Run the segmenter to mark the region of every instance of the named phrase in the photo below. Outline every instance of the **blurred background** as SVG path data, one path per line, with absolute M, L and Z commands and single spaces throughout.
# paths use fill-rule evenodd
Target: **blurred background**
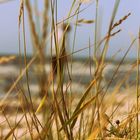
M 125 21 L 119 26 L 122 31 L 117 35 L 113 38 L 111 39 L 110 46 L 107 56 L 110 57 L 114 55 L 118 50 L 119 52 L 117 55 L 118 58 L 122 56 L 127 48 L 128 48 L 133 38 L 137 36 L 139 28 L 140 22 L 139 10 L 140 6 L 140 1 L 138 0 L 135 2 L 131 0 L 123 0 L 122 2 L 121 0 L 115 21 L 119 20 L 130 12 L 131 14 L 127 20 Z M 9 0 L 8 2 L 4 2 L 4 0 L 1 0 L 0 3 L 0 54 L 18 54 L 18 18 L 20 1 L 18 0 Z M 98 13 L 99 17 L 98 22 L 99 22 L 98 29 L 98 39 L 102 39 L 105 35 L 108 29 L 112 11 L 114 6 L 115 0 L 99 0 L 99 4 Z M 81 25 L 77 27 L 76 39 L 74 51 L 78 50 L 88 46 L 89 38 L 92 45 L 94 42 L 94 22 L 93 24 L 85 25 Z M 80 10 L 87 8 L 79 14 L 78 19 L 93 20 L 95 19 L 95 11 L 96 1 L 94 0 L 90 0 L 92 1 L 86 2 L 81 6 Z M 64 19 L 68 16 L 68 13 L 72 4 L 72 0 L 59 0 L 58 3 L 58 21 L 62 21 Z M 32 54 L 32 49 L 27 16 L 26 17 L 25 22 L 27 46 L 27 52 L 29 55 Z M 72 46 L 74 38 L 74 32 L 75 28 L 74 25 L 76 17 L 71 21 L 72 30 L 70 34 L 69 41 L 70 51 L 72 48 Z M 38 0 L 40 1 L 36 1 L 39 12 L 37 16 L 42 16 L 43 2 L 43 0 Z M 137 44 L 134 44 L 136 45 L 132 48 L 127 57 L 130 58 L 135 58 L 136 54 Z M 85 51 L 81 51 L 75 54 L 74 56 L 79 57 L 87 57 L 89 56 L 88 49 Z M 33 4 L 33 9 L 35 9 L 35 5 L 34 0 L 32 0 Z M 46 51 L 48 54 L 49 50 L 48 52 L 49 47 L 47 45 L 47 49 Z M 77 3 L 78 5 L 78 0 Z

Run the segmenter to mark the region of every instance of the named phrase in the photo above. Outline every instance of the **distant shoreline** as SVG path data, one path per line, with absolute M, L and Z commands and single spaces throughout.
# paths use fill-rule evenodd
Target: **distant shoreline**
M 72 60 L 75 62 L 79 62 L 88 61 L 86 62 L 90 61 L 93 65 L 93 60 L 92 57 L 89 61 L 89 57 L 85 57 L 81 56 L 77 57 L 78 56 L 74 56 Z M 118 59 L 118 58 L 112 60 L 112 58 L 108 58 L 110 57 L 106 58 L 105 62 L 106 60 L 106 64 L 107 63 L 119 64 L 119 62 L 120 62 L 122 58 Z M 19 54 L 12 54 L 9 53 L 5 54 L 0 54 L 0 57 L 7 56 L 11 56 L 11 55 L 16 56 L 18 57 L 10 63 L 17 64 L 19 59 L 18 58 L 19 58 L 18 55 Z M 123 64 L 127 64 L 132 63 L 138 59 L 132 58 L 126 58 L 123 63 Z M 28 61 L 33 57 L 31 55 L 27 55 L 27 61 Z M 50 56 L 46 56 L 46 60 L 49 60 L 50 63 Z M 24 55 L 22 55 L 22 60 L 24 57 Z M 70 57 L 69 56 L 69 61 L 71 61 Z M 48 62 L 49 61 L 45 62 L 48 63 Z

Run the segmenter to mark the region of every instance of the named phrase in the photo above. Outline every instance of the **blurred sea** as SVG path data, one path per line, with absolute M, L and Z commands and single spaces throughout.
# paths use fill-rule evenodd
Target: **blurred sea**
M 66 91 L 76 93 L 83 93 L 84 91 L 87 87 L 94 77 L 95 67 L 92 61 L 88 59 L 76 58 L 78 59 L 73 59 L 73 61 L 69 60 L 68 66 L 69 72 L 66 68 L 65 76 L 64 74 L 65 79 L 64 86 L 64 91 Z M 122 88 L 122 90 L 130 86 L 135 86 L 136 82 L 137 69 L 133 65 L 135 61 L 125 61 L 118 69 L 119 61 L 120 60 L 111 62 L 111 60 L 106 60 L 106 65 L 103 71 L 102 77 L 102 81 L 101 85 L 106 87 L 110 82 L 111 79 L 112 81 L 109 87 L 109 90 L 111 90 L 118 84 L 122 82 L 121 90 Z M 17 60 L 3 64 L 0 65 L 0 88 L 1 98 L 8 91 L 11 86 L 15 81 L 19 75 L 20 67 L 19 63 L 17 58 Z M 34 62 L 29 69 L 29 80 L 30 88 L 32 95 L 38 95 L 39 89 L 37 77 L 38 77 L 38 73 L 36 71 L 37 68 Z M 50 59 L 46 59 L 46 62 L 45 69 L 48 76 L 51 68 Z M 27 91 L 25 74 L 20 82 L 20 86 L 24 87 L 25 91 Z M 17 95 L 16 93 L 18 92 L 19 84 L 17 84 L 17 85 L 10 95 L 12 97 Z M 57 83 L 55 81 L 54 87 L 57 87 Z M 28 57 L 28 62 L 32 58 Z M 71 85 L 69 88 L 68 86 L 71 81 Z M 22 68 L 24 68 L 24 64 L 22 64 Z M 119 69 L 118 70 L 118 71 L 115 70 Z M 114 77 L 113 79 L 111 78 Z M 52 88 L 51 86 L 50 89 Z

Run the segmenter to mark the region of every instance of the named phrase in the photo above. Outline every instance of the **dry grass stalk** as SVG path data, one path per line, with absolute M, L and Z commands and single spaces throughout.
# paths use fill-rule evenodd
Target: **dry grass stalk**
M 36 31 L 35 26 L 33 19 L 33 17 L 31 5 L 29 0 L 25 0 L 26 7 L 28 12 L 28 17 L 30 25 L 32 38 L 33 40 L 34 47 L 38 50 L 39 50 L 39 38 Z
M 121 19 L 112 26 L 112 30 L 116 27 L 120 25 L 121 23 L 122 25 L 122 22 L 126 20 L 131 14 L 132 13 L 129 13 Z
M 105 37 L 105 39 L 112 37 L 113 37 L 117 34 L 121 32 L 121 29 L 119 29 L 119 30 L 115 32 L 110 34 L 110 35 Z
M 11 61 L 15 59 L 17 57 L 15 56 L 6 56 L 8 57 L 4 56 L 2 57 L 0 57 L 0 64 L 6 63 Z
M 48 14 L 49 4 L 48 0 L 44 0 L 44 6 L 43 19 L 42 33 L 42 41 L 41 46 L 43 49 L 46 45 L 47 29 L 48 23 Z
M 21 23 L 21 18 L 23 14 L 24 6 L 24 1 L 22 0 L 20 0 L 20 3 L 19 14 L 18 18 L 19 28 Z
M 28 17 L 30 25 L 32 38 L 33 42 L 33 45 L 36 50 L 38 50 L 39 54 L 38 52 L 39 64 L 38 73 L 40 73 L 39 80 L 40 92 L 41 98 L 43 94 L 43 97 L 46 92 L 46 88 L 45 87 L 46 83 L 46 79 L 45 66 L 44 68 L 45 64 L 45 50 L 44 52 L 46 38 L 47 34 L 47 22 L 48 24 L 47 15 L 48 2 L 49 1 L 45 0 L 45 8 L 44 17 L 45 17 L 43 25 L 43 37 L 41 38 L 41 42 L 39 36 L 36 31 L 35 24 L 33 20 L 33 17 L 31 5 L 29 0 L 26 0 L 25 2 L 27 9 L 28 13 Z M 43 40 L 43 44 L 42 42 Z

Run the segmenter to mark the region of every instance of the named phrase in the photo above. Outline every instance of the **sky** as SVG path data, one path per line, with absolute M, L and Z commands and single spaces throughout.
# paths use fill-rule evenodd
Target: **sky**
M 140 26 L 140 15 L 139 17 L 140 11 L 140 0 L 121 0 L 120 3 L 118 11 L 116 16 L 115 21 L 119 20 L 130 12 L 131 12 L 131 16 L 118 27 L 117 29 L 122 29 L 122 31 L 117 35 L 113 38 L 112 37 L 107 55 L 109 57 L 110 57 L 117 53 L 117 57 L 122 57 L 125 52 L 134 38 L 138 35 L 138 31 Z M 0 54 L 13 54 L 18 53 L 18 24 L 19 4 L 20 4 L 19 0 L 11 0 L 11 2 L 4 3 L 0 3 Z M 99 16 L 100 22 L 101 24 L 99 25 L 100 29 L 100 38 L 104 37 L 108 29 L 108 27 L 113 9 L 115 1 L 116 0 L 99 0 Z M 90 39 L 90 43 L 93 44 L 94 42 L 94 22 L 93 24 L 87 25 L 86 24 L 81 26 L 77 27 L 76 40 L 74 49 L 75 51 L 79 50 L 88 46 Z M 69 12 L 72 2 L 72 0 L 58 0 L 58 21 L 60 21 L 66 18 Z M 87 20 L 94 20 L 95 18 L 95 4 L 96 6 L 95 0 L 94 0 L 90 2 L 92 3 L 86 3 L 81 6 L 81 10 L 82 9 L 90 4 L 90 6 L 85 10 L 81 13 L 80 13 L 78 18 L 81 19 L 83 18 Z M 32 45 L 30 37 L 29 27 L 28 22 L 27 15 L 25 15 L 26 17 L 25 22 L 26 34 L 27 50 L 28 54 L 31 54 L 32 50 Z M 74 27 L 75 17 L 71 22 L 72 30 L 70 36 L 70 49 L 72 48 L 75 25 Z M 136 43 L 129 53 L 128 57 L 131 58 L 135 58 L 137 53 L 137 44 L 139 43 Z M 87 50 L 76 53 L 76 56 L 88 56 L 89 53 L 87 48 Z M 38 0 L 39 11 L 41 12 L 43 3 L 42 4 L 43 0 Z M 120 53 L 117 51 L 121 49 Z

